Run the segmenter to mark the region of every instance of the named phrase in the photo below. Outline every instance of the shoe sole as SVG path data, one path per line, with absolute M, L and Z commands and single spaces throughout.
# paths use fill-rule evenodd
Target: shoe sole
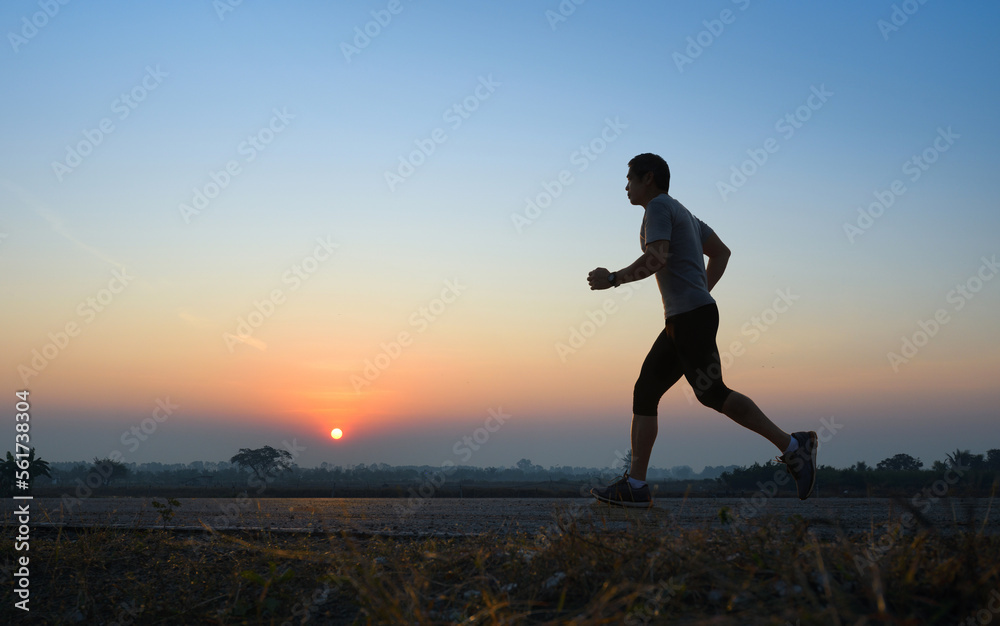
M 616 500 L 612 500 L 601 496 L 595 493 L 591 492 L 591 494 L 598 501 L 617 506 L 629 508 L 649 508 L 653 506 L 653 501 L 651 500 L 647 502 L 632 502 Z
M 816 476 L 817 466 L 816 462 L 817 458 L 818 442 L 818 435 L 813 431 L 808 432 L 809 442 L 811 449 L 811 463 L 812 467 L 811 480 L 807 491 L 804 497 L 800 497 L 800 500 L 806 500 L 811 494 L 814 487 Z

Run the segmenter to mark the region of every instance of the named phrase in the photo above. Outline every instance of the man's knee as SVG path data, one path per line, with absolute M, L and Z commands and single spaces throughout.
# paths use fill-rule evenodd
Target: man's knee
M 634 415 L 643 415 L 656 416 L 659 399 L 662 394 L 658 394 L 657 390 L 646 384 L 640 379 L 635 385 L 633 393 L 633 402 L 632 411 Z
M 633 400 L 632 411 L 633 415 L 653 416 L 653 417 L 657 416 L 658 405 L 658 401 L 654 400 L 639 398 L 634 398 Z
M 700 403 L 721 413 L 726 400 L 733 391 L 720 382 L 703 391 L 696 390 L 695 394 Z

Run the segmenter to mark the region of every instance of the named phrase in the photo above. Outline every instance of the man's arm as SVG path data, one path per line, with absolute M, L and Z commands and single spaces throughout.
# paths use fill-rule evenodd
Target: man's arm
M 718 235 L 713 232 L 703 245 L 703 252 L 709 259 L 706 269 L 707 283 L 707 287 L 710 292 L 722 276 L 727 266 L 731 253 L 730 249 L 722 242 Z
M 654 274 L 666 265 L 670 242 L 669 240 L 660 240 L 647 243 L 644 253 L 633 263 L 629 266 L 616 272 L 616 283 L 621 284 L 641 280 Z
M 588 280 L 592 290 L 605 289 L 625 283 L 638 281 L 654 274 L 665 266 L 669 249 L 669 240 L 659 240 L 647 244 L 644 253 L 631 265 L 615 272 L 616 278 L 614 285 L 608 281 L 609 271 L 604 268 L 598 268 L 589 273 Z

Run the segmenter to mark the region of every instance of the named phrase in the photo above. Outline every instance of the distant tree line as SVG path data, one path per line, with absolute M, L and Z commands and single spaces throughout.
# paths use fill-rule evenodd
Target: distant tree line
M 934 461 L 931 467 L 925 469 L 922 461 L 903 452 L 882 460 L 873 467 L 864 462 L 859 462 L 845 469 L 841 469 L 820 465 L 817 471 L 817 485 L 821 492 L 831 495 L 889 495 L 908 496 L 922 493 L 932 485 L 943 484 L 952 495 L 970 494 L 987 495 L 1000 479 L 1000 449 L 992 449 L 983 454 L 974 454 L 967 450 L 955 450 L 942 461 Z M 794 492 L 793 484 L 783 478 L 785 467 L 778 463 L 756 464 L 724 472 L 716 481 L 726 490 L 740 492 L 762 491 L 766 493 L 776 486 L 778 491 Z
M 195 487 L 206 486 L 244 488 L 262 486 L 399 485 L 420 483 L 442 472 L 442 468 L 433 466 L 392 466 L 382 463 L 343 466 L 324 463 L 314 469 L 296 466 L 289 451 L 264 446 L 256 449 L 243 448 L 227 461 L 199 461 L 185 464 L 125 463 L 107 458 L 95 458 L 90 462 L 48 462 L 37 457 L 33 448 L 27 460 L 16 459 L 10 452 L 0 466 L 0 494 L 9 495 L 16 491 L 18 472 L 29 472 L 31 486 L 68 486 L 84 483 L 92 488 L 133 485 Z M 873 467 L 862 461 L 843 469 L 820 465 L 817 482 L 823 489 L 858 494 L 866 491 L 917 488 L 948 470 L 970 476 L 969 484 L 987 483 L 1000 474 L 1000 449 L 992 449 L 983 454 L 974 454 L 968 450 L 956 450 L 926 469 L 920 459 L 901 453 L 880 461 Z M 524 459 L 509 467 L 456 466 L 446 471 L 450 483 L 515 483 L 578 482 L 623 471 L 628 463 L 627 454 L 615 469 L 577 466 L 551 466 L 546 468 Z M 781 477 L 785 467 L 776 463 L 756 464 L 749 466 L 710 466 L 697 473 L 691 467 L 649 468 L 648 479 L 655 482 L 711 481 L 716 490 L 741 492 L 760 488 L 770 480 L 791 488 Z
M 240 486 L 253 488 L 265 484 L 279 486 L 298 486 L 342 484 L 360 484 L 371 485 L 420 483 L 443 470 L 438 466 L 391 466 L 385 463 L 359 464 L 348 466 L 333 465 L 326 462 L 315 468 L 303 468 L 294 463 L 288 451 L 265 446 L 257 449 L 242 448 L 228 461 L 198 461 L 184 464 L 142 463 L 124 463 L 108 458 L 95 458 L 90 462 L 44 462 L 47 472 L 35 472 L 32 477 L 32 485 L 39 486 L 73 485 L 83 483 L 93 488 L 99 487 L 137 485 L 160 486 Z M 507 483 L 529 482 L 578 481 L 589 477 L 608 474 L 610 469 L 581 466 L 551 466 L 546 468 L 527 459 L 522 459 L 511 467 L 456 466 L 447 470 L 448 482 Z M 696 473 L 689 465 L 668 468 L 650 468 L 648 475 L 651 480 L 711 480 L 738 466 L 708 466 Z M 611 471 L 624 472 L 624 465 Z M 5 471 L 2 480 L 14 474 Z M 627 459 L 620 459 L 620 463 L 627 463 Z

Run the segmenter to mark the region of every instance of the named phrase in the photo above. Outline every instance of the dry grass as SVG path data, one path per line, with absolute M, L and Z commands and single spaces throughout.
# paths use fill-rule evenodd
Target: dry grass
M 176 533 L 159 530 L 98 529 L 77 531 L 35 529 L 31 546 L 31 618 L 36 624 L 156 624 L 549 623 L 616 624 L 677 623 L 750 624 L 929 624 L 962 622 L 989 610 L 991 597 L 1000 597 L 1000 537 L 967 533 L 941 533 L 928 529 L 887 540 L 882 530 L 871 536 L 815 535 L 803 520 L 760 519 L 748 527 L 684 530 L 636 521 L 630 532 L 608 531 L 589 515 L 542 532 L 445 539 L 414 539 L 261 533 Z M 0 615 L 16 613 L 8 568 L 0 594 Z M 0 563 L 9 568 L 15 556 L 12 540 L 0 545 Z

